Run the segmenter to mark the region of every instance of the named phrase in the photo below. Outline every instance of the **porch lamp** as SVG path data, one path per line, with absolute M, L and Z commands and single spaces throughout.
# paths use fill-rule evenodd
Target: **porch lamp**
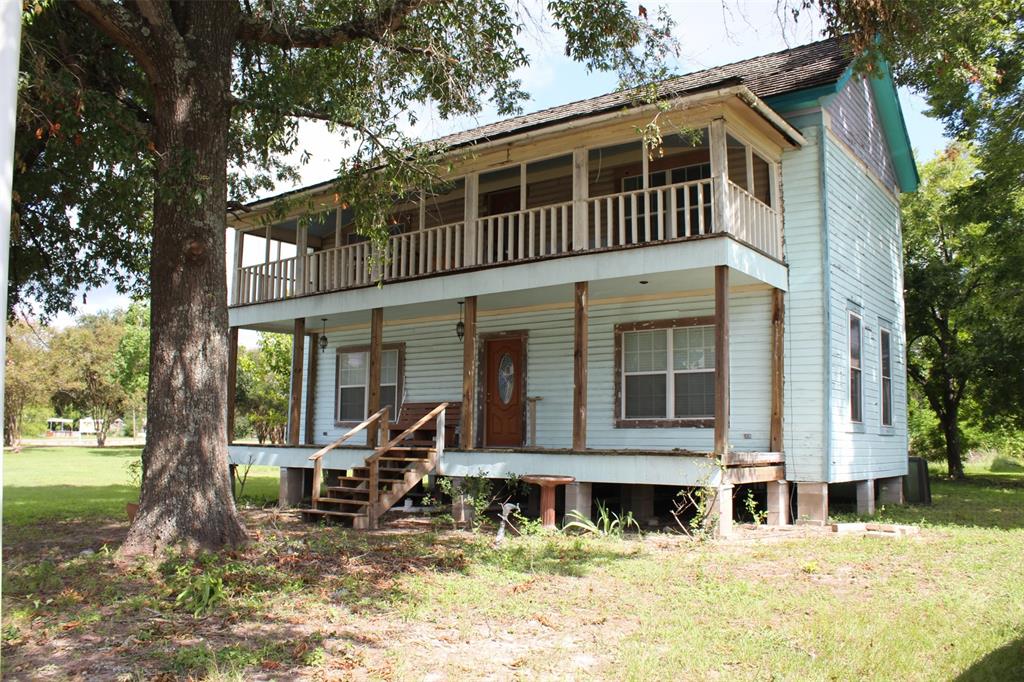
M 326 337 L 326 318 L 322 318 L 322 333 L 318 341 L 319 347 L 322 353 L 326 351 L 328 345 L 328 341 Z
M 460 307 L 459 320 L 456 326 L 456 334 L 460 342 L 463 341 L 465 333 L 465 326 L 463 318 L 463 309 L 464 301 L 459 301 L 458 304 Z

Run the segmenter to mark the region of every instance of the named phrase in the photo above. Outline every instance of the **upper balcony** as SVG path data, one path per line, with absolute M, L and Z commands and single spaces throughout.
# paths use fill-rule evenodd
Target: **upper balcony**
M 782 216 L 779 189 L 781 146 L 749 125 L 734 125 L 719 117 L 664 137 L 662 148 L 653 156 L 646 154 L 634 132 L 614 144 L 585 143 L 601 136 L 564 135 L 547 142 L 545 152 L 513 163 L 476 163 L 477 168 L 454 176 L 442 192 L 396 205 L 389 222 L 390 238 L 380 248 L 354 232 L 350 208 L 329 208 L 326 219 L 304 223 L 298 220 L 238 227 L 231 304 L 241 306 L 493 267 L 717 237 L 728 237 L 779 263 L 784 263 Z M 241 246 L 255 238 L 265 240 L 261 262 L 243 264 Z

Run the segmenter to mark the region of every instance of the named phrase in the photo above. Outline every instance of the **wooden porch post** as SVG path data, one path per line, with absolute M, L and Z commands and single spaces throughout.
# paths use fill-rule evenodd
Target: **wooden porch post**
M 573 217 L 572 250 L 586 250 L 588 246 L 588 227 L 589 223 L 588 214 L 589 180 L 588 162 L 589 158 L 587 149 L 583 148 L 573 149 Z
M 303 377 L 303 359 L 305 339 L 305 318 L 295 318 L 294 322 L 291 377 L 291 388 L 288 425 L 289 426 L 288 445 L 300 445 L 300 424 Z
M 319 350 L 318 345 L 319 335 L 314 333 L 309 335 L 309 353 L 306 382 L 307 386 L 304 432 L 304 443 L 310 445 L 315 443 L 314 419 L 315 413 L 315 406 L 317 371 Z
M 369 364 L 368 415 L 372 415 L 380 409 L 382 349 L 383 337 L 383 308 L 374 308 L 371 312 Z M 378 446 L 378 429 L 370 428 L 367 432 L 367 443 L 369 447 L 374 448 Z
M 463 257 L 465 265 L 477 265 L 478 242 L 479 238 L 477 221 L 479 214 L 479 173 L 469 173 L 464 180 L 464 238 Z
M 467 296 L 465 300 L 464 321 L 465 326 L 463 344 L 463 380 L 462 403 L 459 447 L 463 449 L 474 449 L 476 442 L 475 426 L 476 408 L 477 353 L 477 296 Z
M 727 154 L 726 129 L 724 119 L 719 118 L 711 121 L 709 135 L 711 172 L 713 185 L 712 190 L 713 212 L 712 231 L 716 233 L 729 232 L 732 227 L 729 223 L 727 209 L 727 183 L 728 179 L 727 166 Z
M 771 411 L 770 434 L 770 451 L 775 452 L 783 452 L 784 448 L 783 439 L 784 379 L 784 292 L 776 287 L 772 290 L 771 335 Z
M 572 445 L 574 451 L 586 450 L 587 434 L 588 341 L 589 299 L 589 282 L 575 282 L 574 311 L 574 379 Z
M 306 256 L 308 239 L 308 225 L 303 224 L 298 229 L 296 244 L 296 263 L 295 272 L 296 280 L 293 295 L 298 295 L 305 294 L 307 290 L 309 277 L 306 270 L 307 260 Z
M 227 437 L 230 444 L 233 440 L 236 406 L 237 382 L 238 327 L 230 327 L 229 332 L 227 387 Z
M 239 228 L 235 228 L 235 235 L 232 279 L 231 300 L 232 304 L 237 304 L 241 302 L 240 291 L 241 271 L 243 260 L 244 232 Z
M 714 436 L 714 454 L 722 458 L 728 451 L 728 438 L 730 413 L 729 340 L 729 267 L 720 265 L 715 267 L 715 413 Z

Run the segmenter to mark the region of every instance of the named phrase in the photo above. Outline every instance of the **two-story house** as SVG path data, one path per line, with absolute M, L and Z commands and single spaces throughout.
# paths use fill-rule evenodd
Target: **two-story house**
M 429 472 L 451 476 L 549 474 L 576 478 L 564 491 L 564 507 L 590 514 L 592 497 L 614 485 L 639 518 L 650 514 L 654 498 L 690 485 L 714 488 L 716 508 L 728 532 L 734 485 L 765 485 L 771 522 L 827 519 L 830 484 L 855 483 L 861 510 L 899 498 L 908 459 L 899 193 L 916 189 L 917 173 L 893 82 L 886 72 L 867 78 L 855 74 L 843 40 L 829 40 L 670 79 L 660 89 L 671 109 L 660 117 L 665 140 L 655 154 L 645 153 L 635 128 L 651 120 L 653 110 L 618 92 L 486 125 L 442 139 L 453 168 L 443 190 L 395 206 L 391 235 L 382 254 L 352 230 L 352 214 L 325 183 L 289 193 L 328 216 L 314 221 L 268 219 L 277 197 L 255 202 L 228 222 L 237 232 L 229 317 L 236 348 L 238 328 L 294 334 L 289 446 L 230 445 L 231 460 L 281 466 L 283 499 L 294 501 L 312 482 L 315 511 L 366 527 Z M 243 266 L 243 243 L 251 253 L 255 239 L 263 262 Z

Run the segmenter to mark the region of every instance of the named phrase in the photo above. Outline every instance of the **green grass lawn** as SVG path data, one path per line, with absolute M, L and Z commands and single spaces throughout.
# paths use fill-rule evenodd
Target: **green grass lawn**
M 138 490 L 129 485 L 128 463 L 140 457 L 141 447 L 114 447 L 98 448 L 61 446 L 57 447 L 26 447 L 17 453 L 6 449 L 3 454 L 3 523 L 5 531 L 44 521 L 61 520 L 93 520 L 117 518 L 124 515 L 125 503 L 138 500 Z M 250 471 L 241 502 L 255 504 L 276 500 L 278 468 L 273 467 L 254 467 Z
M 172 558 L 160 565 L 119 566 L 105 551 L 80 556 L 100 543 L 87 529 L 116 519 L 123 535 L 123 502 L 133 496 L 125 484 L 124 465 L 136 451 L 43 448 L 5 457 L 3 627 L 3 674 L 12 679 L 309 679 L 417 679 L 800 680 L 1024 680 L 1024 472 L 983 464 L 971 465 L 966 483 L 933 479 L 933 506 L 882 508 L 877 519 L 920 525 L 920 534 L 902 539 L 796 531 L 748 531 L 732 541 L 697 542 L 662 533 L 624 539 L 540 534 L 494 545 L 492 536 L 438 530 L 425 521 L 368 533 L 299 523 L 293 516 L 247 506 L 243 511 L 253 539 L 245 550 L 192 560 Z M 270 495 L 276 478 L 254 470 L 246 492 Z M 72 496 L 55 508 L 43 490 L 74 491 Z M 12 522 L 23 532 L 11 539 Z

